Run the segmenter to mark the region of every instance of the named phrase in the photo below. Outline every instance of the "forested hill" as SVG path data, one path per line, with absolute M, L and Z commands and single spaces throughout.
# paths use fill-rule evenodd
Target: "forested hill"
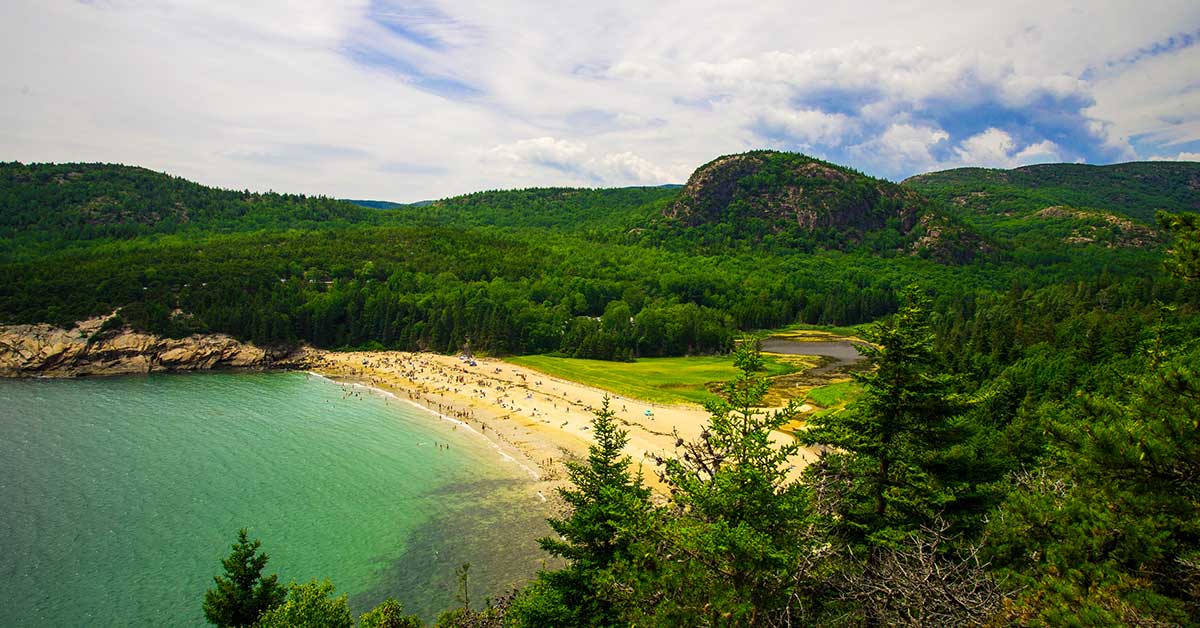
M 83 240 L 98 238 L 128 238 L 156 233 L 217 232 L 324 228 L 354 225 L 383 225 L 463 228 L 467 227 L 544 228 L 617 234 L 643 223 L 677 194 L 679 186 L 611 188 L 539 188 L 485 191 L 434 201 L 423 201 L 409 204 L 367 200 L 341 200 L 323 197 L 217 189 L 144 168 L 111 164 L 24 164 L 0 162 L 0 238 Z
M 412 206 L 420 206 L 429 204 L 433 201 L 421 201 L 410 204 L 387 201 L 376 200 L 339 199 L 346 202 L 365 207 L 375 209 L 394 209 Z
M 872 320 L 895 311 L 897 289 L 917 280 L 951 303 L 980 290 L 1145 276 L 1159 269 L 1156 245 L 1117 250 L 1083 241 L 1074 246 L 1012 247 L 999 230 L 983 239 L 949 213 L 955 209 L 906 188 L 802 155 L 762 151 L 718 159 L 696 171 L 687 186 L 593 189 L 549 188 L 481 192 L 421 205 L 376 209 L 327 198 L 219 190 L 140 168 L 96 164 L 0 165 L 0 293 L 0 323 L 50 322 L 62 325 L 118 310 L 133 327 L 168 335 L 219 331 L 262 344 L 305 342 L 324 347 L 365 346 L 450 351 L 470 337 L 476 349 L 500 354 L 553 352 L 606 359 L 719 352 L 728 349 L 738 331 L 784 326 L 792 323 L 851 324 Z M 1150 283 L 1136 289 L 1166 302 L 1177 287 Z M 1068 213 L 1054 220 L 1073 225 L 1079 221 Z M 993 242 L 1003 255 L 986 254 Z
M 977 168 L 963 168 L 918 175 L 903 181 L 904 187 L 977 213 L 1026 213 L 1056 206 L 1105 210 L 1147 224 L 1153 224 L 1156 211 L 1180 212 L 1200 210 L 1200 162 L 1133 162 L 1102 166 L 1078 164 L 1048 164 L 1027 166 L 1009 170 Z
M 677 199 L 665 207 L 653 225 L 656 235 L 664 239 L 681 238 L 696 241 L 710 247 L 726 247 L 748 242 L 768 248 L 807 251 L 818 249 L 865 250 L 881 254 L 917 254 L 947 261 L 965 261 L 991 248 L 983 239 L 921 194 L 884 180 L 871 178 L 854 170 L 795 153 L 754 151 L 720 157 L 696 169 Z
M 25 164 L 0 162 L 0 238 L 28 237 L 73 240 L 107 237 L 125 238 L 154 233 L 171 233 L 187 229 L 213 231 L 249 231 L 265 229 L 311 228 L 379 222 L 378 211 L 324 197 L 216 189 L 144 168 L 110 164 Z
M 523 228 L 547 228 L 563 230 L 597 230 L 610 233 L 623 231 L 642 224 L 653 214 L 661 209 L 678 194 L 679 186 L 668 185 L 651 187 L 600 188 L 537 188 L 483 191 L 425 203 L 396 207 L 391 218 L 402 224 L 429 226 L 493 226 Z

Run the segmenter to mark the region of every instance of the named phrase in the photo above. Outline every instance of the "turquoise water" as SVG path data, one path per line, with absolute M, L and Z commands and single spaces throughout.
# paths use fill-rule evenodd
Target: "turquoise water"
M 201 601 L 240 527 L 248 527 L 271 557 L 267 567 L 286 581 L 329 577 L 359 613 L 390 595 L 426 617 L 455 604 L 454 568 L 470 561 L 472 599 L 501 594 L 534 573 L 542 561 L 535 539 L 548 533 L 545 510 L 525 470 L 476 434 L 387 396 L 300 373 L 172 375 L 78 380 L 0 380 L 0 567 L 0 625 L 47 626 L 204 625 Z

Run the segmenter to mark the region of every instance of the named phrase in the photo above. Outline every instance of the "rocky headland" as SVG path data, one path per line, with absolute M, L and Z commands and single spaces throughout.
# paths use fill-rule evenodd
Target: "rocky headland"
M 240 369 L 275 368 L 305 365 L 304 350 L 265 349 L 222 334 L 196 335 L 180 338 L 166 338 L 124 328 L 103 329 L 107 317 L 99 317 L 78 323 L 73 329 L 64 329 L 46 324 L 0 326 L 0 377 L 76 377 L 80 376 L 134 374 L 169 371 L 188 371 L 233 368 Z

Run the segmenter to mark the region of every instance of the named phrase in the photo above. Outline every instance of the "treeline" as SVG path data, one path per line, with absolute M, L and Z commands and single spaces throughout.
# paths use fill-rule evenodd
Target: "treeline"
M 907 258 L 893 261 L 837 253 L 768 258 L 747 254 L 703 257 L 636 246 L 583 241 L 570 236 L 494 229 L 459 230 L 378 227 L 318 231 L 145 238 L 129 241 L 104 241 L 27 261 L 0 264 L 0 271 L 13 279 L 0 285 L 0 317 L 9 322 L 51 322 L 62 325 L 121 309 L 124 321 L 138 328 L 174 337 L 194 332 L 224 332 L 262 344 L 310 343 L 322 347 L 367 347 L 455 351 L 469 339 L 475 349 L 500 354 L 559 352 L 569 355 L 614 359 L 727 351 L 736 330 L 774 327 L 797 322 L 845 324 L 872 320 L 895 309 L 895 288 L 920 273 L 950 292 L 980 271 Z
M 895 312 L 898 287 L 919 279 L 938 298 L 938 310 L 964 320 L 976 319 L 973 308 L 1014 285 L 1024 290 L 1152 275 L 1159 264 L 1157 249 L 1110 249 L 1099 246 L 1065 246 L 1057 239 L 1013 237 L 1014 248 L 964 264 L 942 264 L 905 253 L 894 213 L 910 192 L 804 156 L 753 152 L 758 168 L 713 184 L 729 193 L 722 214 L 688 228 L 658 222 L 643 230 L 626 228 L 630 220 L 659 215 L 680 191 L 672 188 L 538 189 L 470 194 L 426 206 L 380 211 L 328 199 L 217 190 L 142 169 L 91 164 L 0 165 L 0 227 L 12 236 L 0 238 L 0 321 L 7 323 L 49 322 L 61 326 L 120 310 L 121 320 L 135 328 L 169 336 L 218 331 L 268 346 L 305 342 L 324 348 L 361 347 L 451 352 L 470 342 L 475 349 L 495 354 L 559 353 L 570 356 L 610 359 L 725 352 L 738 332 L 794 324 L 856 324 Z M 810 232 L 776 231 L 756 215 L 777 210 L 771 198 L 802 182 L 813 208 L 880 209 L 880 225 L 818 226 Z M 1176 279 L 1160 278 L 1141 302 L 1182 300 Z M 938 246 L 950 258 L 971 258 L 954 252 L 971 242 L 951 238 Z M 926 228 L 917 224 L 903 238 L 924 237 Z M 959 227 L 948 223 L 935 225 L 943 234 Z M 407 223 L 438 226 L 386 226 Z
M 1079 164 L 1045 164 L 1026 166 L 1010 170 L 963 168 L 914 176 L 902 184 L 931 198 L 982 213 L 997 215 L 1015 212 L 1021 213 L 1054 205 L 1104 209 L 1131 217 L 1143 224 L 1154 224 L 1156 212 L 1164 210 L 1174 213 L 1200 210 L 1200 191 L 1193 182 L 1200 176 L 1200 164 L 1193 162 L 1135 162 L 1102 166 Z
M 0 163 L 0 238 L 63 242 L 101 238 L 130 238 L 150 234 L 186 231 L 251 231 L 264 229 L 313 228 L 353 224 L 379 224 L 379 212 L 342 201 L 322 197 L 216 189 L 143 168 L 98 164 L 40 164 Z
M 469 227 L 490 226 L 564 230 L 609 235 L 619 234 L 630 228 L 642 226 L 678 193 L 678 186 L 658 186 L 652 187 L 600 188 L 535 188 L 476 192 L 416 206 L 397 208 L 391 218 L 395 223 L 404 225 Z

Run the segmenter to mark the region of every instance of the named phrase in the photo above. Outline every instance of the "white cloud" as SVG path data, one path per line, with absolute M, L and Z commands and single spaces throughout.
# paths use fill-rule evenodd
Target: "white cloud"
M 953 150 L 961 163 L 997 167 L 1004 167 L 1010 160 L 1009 155 L 1015 146 L 1010 134 L 995 128 L 991 128 L 965 140 Z
M 673 182 L 679 180 L 678 176 L 630 152 L 623 152 L 606 155 L 592 163 L 593 170 L 602 180 L 618 182 L 625 184 L 661 184 Z
M 1192 152 L 1182 151 L 1173 156 L 1156 155 L 1148 157 L 1148 160 L 1155 161 L 1179 161 L 1200 162 L 1200 152 Z
M 1053 142 L 1048 140 L 1043 140 L 1025 147 L 1012 156 L 1011 162 L 1015 165 L 1027 165 L 1035 163 L 1046 163 L 1063 161 L 1060 147 Z
M 983 132 L 967 138 L 952 150 L 956 156 L 955 162 L 961 165 L 1005 168 L 1009 168 L 1036 163 L 1062 161 L 1059 147 L 1049 140 L 1043 140 L 1018 149 L 1015 141 L 1009 133 L 997 128 L 990 128 Z
M 851 148 L 856 157 L 888 174 L 900 174 L 907 167 L 915 167 L 917 171 L 931 171 L 966 166 L 1010 168 L 1037 163 L 1063 161 L 1062 150 L 1053 141 L 1043 140 L 1020 146 L 1010 133 L 993 127 L 952 145 L 950 133 L 936 127 L 897 122 L 876 138 Z
M 521 139 L 511 143 L 496 146 L 483 153 L 483 162 L 488 165 L 502 168 L 505 175 L 519 181 L 536 179 L 544 168 L 569 175 L 569 183 L 589 186 L 604 185 L 664 184 L 677 180 L 672 173 L 631 152 L 596 154 L 589 151 L 587 144 L 548 137 Z
M 556 139 L 552 137 L 540 137 L 520 140 L 509 144 L 495 146 L 490 151 L 492 155 L 502 160 L 514 163 L 530 163 L 552 167 L 568 168 L 577 165 L 579 158 L 583 156 L 586 150 L 586 145 L 582 143 Z
M 804 144 L 812 144 L 841 145 L 845 137 L 854 132 L 855 125 L 849 117 L 840 113 L 829 113 L 812 109 L 782 109 L 774 108 L 760 114 L 758 121 L 765 134 L 792 138 Z
M 854 147 L 854 152 L 868 162 L 881 162 L 888 171 L 895 171 L 907 165 L 922 169 L 935 165 L 938 161 L 931 152 L 933 147 L 948 140 L 951 136 L 942 129 L 930 126 L 897 123 L 890 126 L 880 135 L 872 141 Z
M 1127 71 L 1107 73 L 1096 80 L 1093 87 L 1096 97 L 1096 104 L 1087 110 L 1087 114 L 1097 119 L 1106 121 L 1111 127 L 1110 134 L 1118 142 L 1127 141 L 1131 138 L 1158 143 L 1171 144 L 1200 141 L 1200 85 L 1196 84 L 1197 76 L 1196 68 L 1200 66 L 1200 46 L 1194 46 L 1176 53 L 1146 58 Z
M 1133 3 L 1011 1 L 1004 10 L 947 0 L 930 0 L 919 10 L 879 0 L 803 7 L 781 0 L 744 4 L 709 2 L 500 3 L 481 0 L 266 0 L 250 3 L 227 0 L 98 0 L 90 4 L 60 0 L 6 0 L 0 11 L 0 160 L 132 162 L 220 186 L 411 200 L 497 187 L 682 182 L 693 168 L 719 155 L 767 145 L 809 150 L 877 174 L 897 176 L 969 160 L 1000 166 L 1047 159 L 1126 158 L 1191 149 L 1200 136 L 1200 89 L 1194 88 L 1200 45 L 1155 55 L 1137 52 L 1178 33 L 1181 24 L 1200 24 L 1200 5 L 1191 0 L 1159 0 L 1151 11 Z

